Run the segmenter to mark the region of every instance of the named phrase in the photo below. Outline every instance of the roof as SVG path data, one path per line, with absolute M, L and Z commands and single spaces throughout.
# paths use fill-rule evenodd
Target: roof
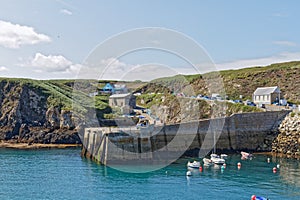
M 107 88 L 111 89 L 114 88 L 114 85 L 109 83 L 105 83 L 107 84 L 102 88 Z
M 127 94 L 115 94 L 110 96 L 109 98 L 123 98 L 127 97 L 131 95 L 130 93 L 125 93 Z
M 274 93 L 280 93 L 280 90 L 278 86 L 273 86 L 275 87 L 260 87 L 255 90 L 254 95 L 264 95 Z
M 117 89 L 122 89 L 126 88 L 126 85 L 124 84 L 122 85 L 116 84 L 113 86 Z

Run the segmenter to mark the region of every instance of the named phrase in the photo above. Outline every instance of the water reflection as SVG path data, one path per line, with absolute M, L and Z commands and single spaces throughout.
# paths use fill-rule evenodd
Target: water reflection
M 300 187 L 300 165 L 299 161 L 292 159 L 274 158 L 274 157 L 271 159 L 280 165 L 279 173 L 281 180 L 289 184 L 296 185 L 294 186 Z

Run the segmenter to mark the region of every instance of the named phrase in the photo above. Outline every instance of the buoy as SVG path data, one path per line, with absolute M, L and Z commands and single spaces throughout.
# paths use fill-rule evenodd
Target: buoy
M 270 163 L 270 158 L 267 158 L 267 162 Z
M 251 198 L 251 200 L 256 200 L 256 195 L 252 195 Z
M 237 166 L 238 170 L 242 169 L 241 168 L 241 163 L 239 162 L 238 161 Z
M 280 168 L 280 164 L 277 164 L 277 168 L 279 169 Z
M 277 172 L 277 168 L 275 167 L 273 167 L 273 173 L 276 173 Z
M 186 176 L 191 176 L 192 175 L 191 171 L 187 171 L 186 174 Z
M 199 169 L 200 172 L 204 171 L 203 170 L 202 166 L 200 166 Z

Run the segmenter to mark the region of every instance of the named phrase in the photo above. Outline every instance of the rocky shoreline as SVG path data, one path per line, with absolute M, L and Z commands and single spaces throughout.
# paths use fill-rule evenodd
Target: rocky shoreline
M 0 82 L 0 140 L 11 143 L 26 143 L 30 145 L 39 143 L 42 144 L 82 144 L 78 132 L 78 128 L 79 120 L 78 116 L 69 109 L 65 109 L 61 104 L 55 105 L 50 105 L 49 103 L 50 99 L 49 94 L 40 88 L 20 82 L 4 80 Z
M 278 128 L 279 132 L 278 136 L 275 139 L 272 144 L 272 153 L 279 156 L 286 157 L 296 158 L 300 158 L 300 113 L 290 113 L 290 114 L 286 116 L 284 120 L 281 123 Z

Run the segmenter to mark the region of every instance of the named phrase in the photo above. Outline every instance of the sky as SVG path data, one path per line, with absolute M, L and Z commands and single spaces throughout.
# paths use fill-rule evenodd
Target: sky
M 235 0 L 189 0 L 185 1 L 169 0 L 112 0 L 108 1 L 94 0 L 85 1 L 79 0 L 0 0 L 0 77 L 8 77 L 42 79 L 66 79 L 81 78 L 147 80 L 164 76 L 179 74 L 190 74 L 201 72 L 257 66 L 263 66 L 273 63 L 300 60 L 300 12 L 298 12 L 300 2 L 295 0 L 264 0 L 243 1 Z M 143 48 L 133 51 L 124 52 L 141 38 L 147 41 L 147 36 L 151 39 L 155 49 Z M 214 67 L 197 70 L 197 57 L 202 57 L 205 61 L 213 63 Z M 155 32 L 156 36 L 148 35 L 149 27 L 162 29 L 162 32 Z M 191 40 L 203 49 L 196 54 L 191 46 Z M 91 69 L 89 65 L 92 58 L 97 58 L 93 63 L 96 70 Z M 129 39 L 119 39 L 128 32 L 132 34 Z M 179 48 L 181 53 L 171 51 L 173 44 Z M 144 30 L 143 35 L 137 34 L 138 30 Z M 164 41 L 169 41 L 169 45 L 163 47 Z M 170 37 L 163 35 L 166 29 Z M 194 57 L 190 59 L 184 59 L 190 55 Z M 109 46 L 105 46 L 107 41 L 111 42 Z M 178 33 L 183 38 L 178 38 Z

